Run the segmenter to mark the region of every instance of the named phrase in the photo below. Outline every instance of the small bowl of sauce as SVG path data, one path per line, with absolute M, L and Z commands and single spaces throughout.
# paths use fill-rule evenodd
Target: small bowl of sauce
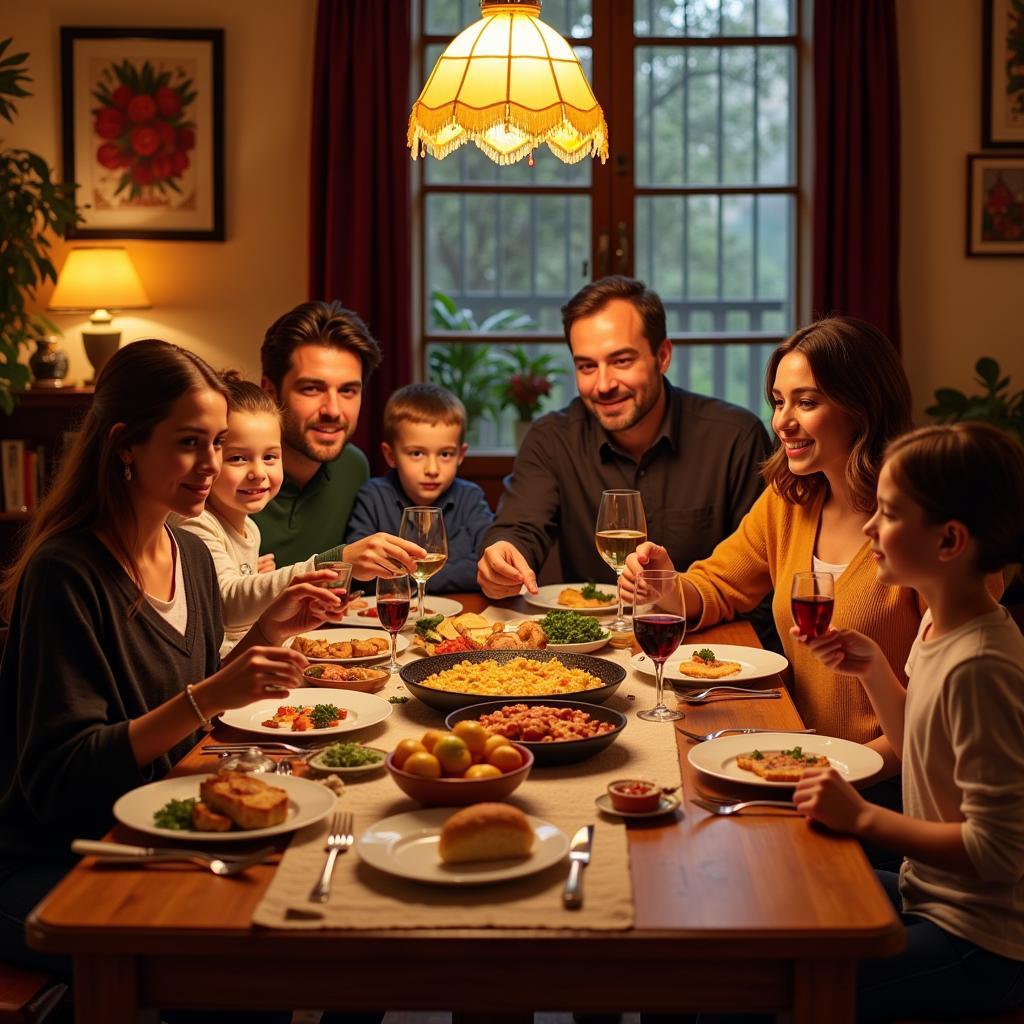
M 661 789 L 653 783 L 645 780 L 631 779 L 619 779 L 608 784 L 607 791 L 613 807 L 618 811 L 629 813 L 642 813 L 655 811 L 659 805 L 661 797 Z

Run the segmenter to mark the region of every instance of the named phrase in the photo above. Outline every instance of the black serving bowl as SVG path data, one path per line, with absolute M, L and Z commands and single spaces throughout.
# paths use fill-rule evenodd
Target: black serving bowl
M 614 694 L 625 678 L 626 672 L 619 664 L 591 656 L 550 652 L 542 650 L 484 650 L 437 655 L 406 664 L 401 668 L 400 676 L 410 693 L 428 705 L 442 712 L 454 711 L 472 705 L 502 700 L 514 695 L 479 694 L 439 690 L 420 685 L 422 680 L 436 673 L 444 671 L 464 661 L 476 662 L 495 661 L 500 665 L 518 658 L 540 661 L 556 661 L 570 669 L 582 669 L 607 684 L 601 687 L 585 691 L 575 691 L 570 694 L 560 690 L 549 695 L 529 694 L 530 699 L 564 699 L 568 696 L 582 703 L 596 705 L 603 703 Z
M 532 742 L 518 739 L 514 742 L 530 750 L 534 756 L 536 766 L 543 767 L 568 764 L 584 760 L 595 755 L 613 743 L 627 723 L 626 717 L 615 709 L 574 700 L 564 700 L 548 698 L 508 698 L 483 704 L 475 704 L 449 713 L 444 722 L 450 731 L 457 722 L 465 720 L 474 720 L 508 705 L 545 706 L 583 711 L 599 722 L 608 722 L 615 726 L 615 730 L 593 737 L 566 741 Z

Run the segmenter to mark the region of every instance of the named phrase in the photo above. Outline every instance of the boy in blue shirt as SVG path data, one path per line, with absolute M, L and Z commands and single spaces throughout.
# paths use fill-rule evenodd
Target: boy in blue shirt
M 480 486 L 456 477 L 469 446 L 464 442 L 466 415 L 463 403 L 445 388 L 427 382 L 402 387 L 389 398 L 384 412 L 382 452 L 391 470 L 386 476 L 371 478 L 358 491 L 348 524 L 346 545 L 379 532 L 398 535 L 404 508 L 415 505 L 441 507 L 448 541 L 448 560 L 444 568 L 426 581 L 428 593 L 477 590 L 477 564 L 482 538 L 494 518 Z

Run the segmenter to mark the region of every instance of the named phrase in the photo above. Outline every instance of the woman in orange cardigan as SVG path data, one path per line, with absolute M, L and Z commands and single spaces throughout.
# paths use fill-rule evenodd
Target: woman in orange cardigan
M 921 607 L 914 591 L 877 582 L 863 526 L 874 512 L 876 482 L 886 444 L 911 426 L 911 391 L 895 348 L 874 326 L 854 318 L 830 317 L 803 328 L 776 348 L 766 370 L 766 393 L 773 410 L 772 426 L 781 443 L 761 470 L 768 486 L 733 535 L 720 542 L 711 555 L 680 574 L 675 610 L 681 605 L 695 630 L 752 610 L 772 589 L 775 624 L 792 668 L 791 693 L 804 722 L 821 733 L 868 744 L 882 754 L 890 777 L 900 769 L 857 678 L 830 672 L 791 635 L 790 591 L 793 572 L 817 570 L 835 575 L 834 628 L 865 632 L 880 645 L 895 673 L 905 682 L 904 666 L 921 618 Z M 639 568 L 673 568 L 664 547 L 646 542 L 628 559 L 622 587 L 628 600 Z

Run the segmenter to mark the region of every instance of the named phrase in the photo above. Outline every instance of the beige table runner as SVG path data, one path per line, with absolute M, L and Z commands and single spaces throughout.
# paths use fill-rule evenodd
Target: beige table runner
M 636 719 L 635 709 L 653 704 L 654 681 L 629 670 L 627 653 L 607 647 L 600 654 L 627 667 L 627 678 L 608 705 L 626 714 L 629 722 L 615 743 L 596 756 L 574 765 L 535 769 L 508 800 L 523 811 L 557 825 L 569 838 L 583 824 L 595 823 L 593 856 L 584 874 L 583 908 L 571 911 L 562 907 L 561 892 L 569 868 L 566 860 L 530 877 L 477 887 L 450 887 L 419 883 L 389 875 L 362 863 L 355 850 L 338 858 L 330 902 L 322 905 L 310 903 L 307 896 L 323 868 L 326 820 L 296 834 L 252 920 L 261 927 L 306 929 L 523 928 L 618 930 L 632 927 L 634 920 L 626 831 L 622 821 L 602 814 L 593 803 L 612 778 L 637 775 L 669 786 L 680 781 L 672 726 Z M 347 785 L 337 805 L 354 813 L 356 837 L 378 819 L 418 808 L 383 771 Z M 360 741 L 391 750 L 401 738 L 417 738 L 427 729 L 442 726 L 444 716 L 413 698 L 396 709 L 386 722 L 358 736 Z M 408 694 L 397 676 L 388 683 L 380 696 Z M 401 660 L 413 660 L 416 656 L 408 653 Z

